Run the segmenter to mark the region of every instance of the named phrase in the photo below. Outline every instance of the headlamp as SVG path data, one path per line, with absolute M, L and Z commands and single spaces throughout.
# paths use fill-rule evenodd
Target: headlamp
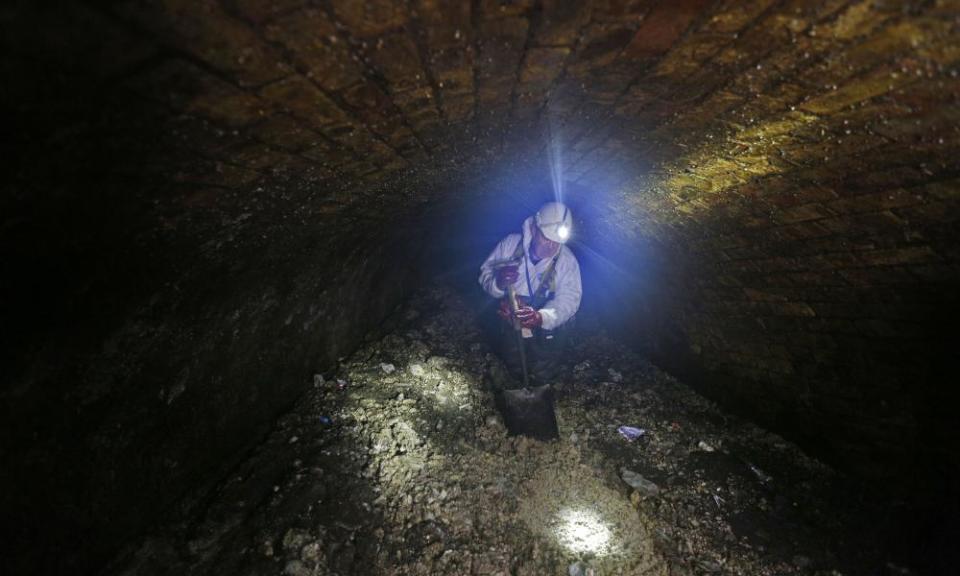
M 569 237 L 570 231 L 569 227 L 565 225 L 560 225 L 557 230 L 557 234 L 562 240 L 566 240 Z

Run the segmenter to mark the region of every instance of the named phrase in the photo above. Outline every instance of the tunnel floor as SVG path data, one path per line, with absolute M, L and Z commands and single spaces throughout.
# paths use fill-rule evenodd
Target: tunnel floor
M 333 375 L 314 378 L 313 387 L 216 490 L 199 492 L 186 500 L 190 512 L 158 529 L 122 554 L 107 572 L 113 574 L 512 574 L 823 574 L 876 572 L 882 558 L 875 520 L 881 511 L 825 465 L 804 455 L 794 444 L 730 415 L 600 332 L 579 335 L 556 387 L 560 440 L 546 444 L 507 435 L 489 393 L 490 380 L 503 377 L 503 364 L 491 354 L 465 302 L 452 289 L 436 288 L 420 292 Z M 617 432 L 622 424 L 646 430 L 632 442 Z M 654 483 L 634 491 L 623 478 L 638 484 L 636 474 Z

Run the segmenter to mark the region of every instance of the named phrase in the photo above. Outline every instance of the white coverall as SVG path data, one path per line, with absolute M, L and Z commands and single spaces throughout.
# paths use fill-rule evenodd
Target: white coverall
M 491 296 L 498 299 L 503 297 L 506 293 L 497 287 L 494 263 L 512 258 L 521 239 L 524 247 L 523 260 L 518 270 L 518 278 L 514 285 L 517 295 L 530 297 L 531 293 L 527 283 L 527 273 L 529 273 L 530 286 L 535 294 L 552 258 L 545 258 L 534 264 L 530 255 L 530 247 L 533 237 L 534 218 L 530 217 L 523 222 L 522 234 L 514 233 L 501 240 L 482 265 L 479 281 L 484 290 Z M 561 245 L 556 264 L 556 294 L 539 311 L 542 318 L 542 329 L 553 330 L 565 323 L 577 312 L 581 301 L 582 289 L 579 265 L 575 256 L 567 246 Z

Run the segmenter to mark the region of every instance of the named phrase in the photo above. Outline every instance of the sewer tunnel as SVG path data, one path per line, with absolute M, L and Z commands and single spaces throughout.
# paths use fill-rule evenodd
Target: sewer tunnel
M 8 171 L 2 183 L 3 518 L 5 574 L 685 574 L 736 573 L 939 574 L 955 569 L 958 471 L 955 370 L 960 179 L 960 5 L 951 0 L 689 0 L 501 1 L 373 0 L 121 0 L 106 2 L 12 2 L 1 9 Z M 495 382 L 516 381 L 488 329 L 497 304 L 477 283 L 481 264 L 496 244 L 550 201 L 563 201 L 573 216 L 568 248 L 579 262 L 583 294 L 553 385 L 560 438 L 546 443 L 508 435 L 494 407 Z

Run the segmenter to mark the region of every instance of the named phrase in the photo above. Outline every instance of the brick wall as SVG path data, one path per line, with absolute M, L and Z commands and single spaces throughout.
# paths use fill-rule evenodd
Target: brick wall
M 276 291 L 304 294 L 298 314 L 342 309 L 339 293 L 320 290 L 332 270 L 370 282 L 383 262 L 398 260 L 372 245 L 390 230 L 418 242 L 434 208 L 491 200 L 485 186 L 457 186 L 511 170 L 549 182 L 549 161 L 590 220 L 593 249 L 622 263 L 617 302 L 630 312 L 609 315 L 662 363 L 698 382 L 703 389 L 867 478 L 912 474 L 906 463 L 947 475 L 958 444 L 949 409 L 957 398 L 942 373 L 954 348 L 958 268 L 960 7 L 955 0 L 599 0 L 575 2 L 552 0 L 377 0 L 164 0 L 92 2 L 15 2 L 0 11 L 9 169 L 0 185 L 2 224 L 5 365 L 13 369 L 3 397 L 10 414 L 37 414 L 18 434 L 44 421 L 61 421 L 82 442 L 100 442 L 129 412 L 107 409 L 86 420 L 87 398 L 111 397 L 117 406 L 149 406 L 135 384 L 146 369 L 164 394 L 177 389 L 181 371 L 162 361 L 168 349 L 184 351 L 201 342 L 219 359 L 229 318 L 183 320 L 182 309 L 248 309 L 263 321 L 244 343 L 284 333 L 287 315 L 258 308 Z M 340 353 L 351 341 L 340 326 L 298 352 L 303 358 Z M 255 425 L 221 451 L 194 483 L 209 481 L 255 433 Z M 256 413 L 235 402 L 223 421 L 267 423 L 281 404 Z M 208 431 L 203 413 L 185 408 L 177 424 L 189 435 Z M 363 325 L 373 325 L 402 291 L 384 291 Z M 114 332 L 133 326 L 120 340 L 143 364 L 116 360 Z M 194 386 L 196 407 L 215 400 L 227 385 Z M 137 487 L 136 465 L 101 486 Z M 156 486 L 144 499 L 169 503 L 173 484 Z M 524 191 L 501 186 L 496 201 L 516 202 Z M 144 326 L 177 326 L 190 338 Z M 93 481 L 91 502 L 107 498 Z M 127 533 L 146 525 L 128 517 Z M 283 398 L 295 392 L 292 371 Z M 34 372 L 49 362 L 64 369 Z M 105 550 L 123 538 L 103 539 Z
M 658 239 L 675 263 L 664 278 L 663 313 L 638 315 L 635 321 L 662 335 L 649 349 L 663 362 L 700 383 L 706 392 L 802 442 L 836 464 L 882 483 L 904 481 L 943 488 L 957 478 L 956 432 L 947 406 L 956 402 L 946 359 L 956 344 L 958 276 L 957 228 L 960 167 L 956 122 L 960 99 L 956 6 L 861 3 L 779 3 L 764 8 L 753 22 L 732 35 L 707 32 L 734 25 L 736 18 L 716 15 L 701 22 L 697 32 L 681 37 L 667 55 L 622 100 L 610 118 L 618 126 L 600 152 L 611 167 L 624 165 L 623 146 L 653 162 L 653 170 L 612 183 L 622 199 L 610 205 L 612 225 L 631 221 L 637 234 Z M 582 183 L 608 170 L 601 166 L 581 178 Z M 653 93 L 665 89 L 683 103 Z

